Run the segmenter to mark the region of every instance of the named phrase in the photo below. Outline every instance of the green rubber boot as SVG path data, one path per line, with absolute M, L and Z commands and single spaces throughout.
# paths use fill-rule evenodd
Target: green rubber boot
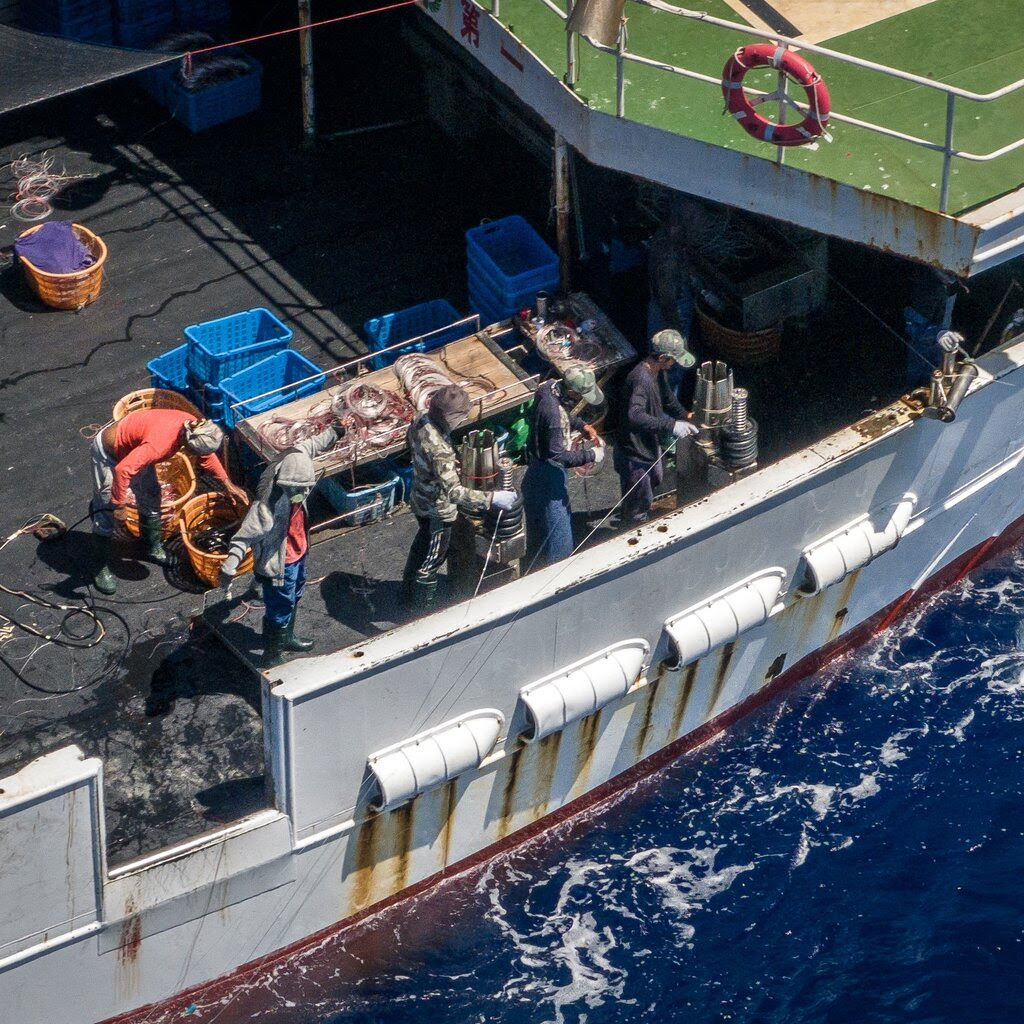
M 109 551 L 112 537 L 98 534 L 92 534 L 93 552 L 93 585 L 98 592 L 108 597 L 116 593 L 116 581 L 109 566 Z
M 161 566 L 166 565 L 168 561 L 168 556 L 162 544 L 161 531 L 162 527 L 160 515 L 151 513 L 140 514 L 139 518 L 140 530 L 140 536 L 143 543 L 143 559 Z
M 263 645 L 264 651 L 262 663 L 264 667 L 276 667 L 284 662 L 283 654 L 286 649 L 285 642 L 290 626 L 290 622 L 283 625 L 275 624 L 264 618 L 263 623 Z
M 412 606 L 415 614 L 428 614 L 439 606 L 439 582 L 435 581 L 427 584 L 417 581 L 413 585 Z
M 310 637 L 296 636 L 294 632 L 297 608 L 293 611 L 287 627 L 287 632 L 282 646 L 286 651 L 299 652 L 305 652 L 311 650 L 315 645 L 315 640 Z

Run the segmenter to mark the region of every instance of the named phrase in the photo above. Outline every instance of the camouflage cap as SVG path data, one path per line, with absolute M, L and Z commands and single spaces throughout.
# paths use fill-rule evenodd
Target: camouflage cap
M 665 329 L 654 334 L 651 340 L 651 349 L 655 355 L 671 357 L 676 363 L 685 368 L 689 368 L 695 365 L 696 357 L 686 348 L 686 340 L 680 332 L 673 329 Z
M 605 398 L 601 390 L 597 385 L 594 371 L 581 364 L 572 364 L 564 369 L 563 378 L 566 386 L 572 391 L 581 395 L 584 401 L 593 406 L 600 405 Z

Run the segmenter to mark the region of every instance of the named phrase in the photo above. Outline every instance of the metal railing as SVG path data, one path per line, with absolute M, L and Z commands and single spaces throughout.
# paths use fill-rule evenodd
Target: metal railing
M 992 161 L 1024 147 L 1024 137 L 990 152 L 979 154 L 956 148 L 953 143 L 957 100 L 986 104 L 1024 89 L 1024 78 L 989 93 L 980 93 L 946 84 L 932 79 L 789 37 L 669 4 L 659 0 L 630 0 L 635 4 L 670 15 L 703 23 L 826 57 L 856 67 L 932 90 L 946 96 L 944 140 L 940 143 L 925 139 L 878 124 L 832 111 L 831 120 L 859 128 L 927 150 L 943 154 L 939 212 L 947 213 L 952 162 L 954 158 L 979 163 Z M 621 21 L 617 46 L 607 46 L 587 40 L 589 45 L 616 58 L 616 117 L 625 118 L 627 83 L 624 66 L 629 62 L 721 88 L 721 79 L 643 56 L 628 49 L 625 17 Z M 577 81 L 578 63 L 573 37 L 577 33 L 570 33 L 567 51 L 565 82 L 572 87 Z M 781 111 L 787 103 L 803 113 L 808 109 L 785 95 L 786 76 L 780 73 L 778 94 L 768 94 L 761 90 L 747 89 L 751 94 L 778 96 Z M 572 0 L 566 0 L 564 9 L 551 0 L 539 1 L 564 23 L 572 11 Z M 491 16 L 498 20 L 500 8 L 498 0 L 491 0 Z M 777 147 L 779 163 L 783 160 L 783 147 Z

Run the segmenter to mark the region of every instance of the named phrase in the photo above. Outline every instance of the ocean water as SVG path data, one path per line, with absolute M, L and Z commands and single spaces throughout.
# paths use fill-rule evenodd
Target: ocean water
M 271 1020 L 278 1024 L 377 1024 L 420 1021 L 472 1024 L 647 1022 L 821 1022 L 965 1024 L 1018 1021 L 1024 1005 L 1024 556 L 1004 557 L 900 623 L 893 631 L 782 696 L 709 745 L 690 753 L 588 820 L 549 833 L 539 842 L 494 861 L 474 877 L 384 916 L 340 949 L 326 947 L 280 968 L 241 1017 L 225 1006 L 221 1020 Z

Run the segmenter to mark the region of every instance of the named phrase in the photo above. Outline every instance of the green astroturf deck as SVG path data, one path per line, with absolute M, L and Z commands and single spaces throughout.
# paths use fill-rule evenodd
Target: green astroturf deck
M 991 92 L 1024 76 L 1024 0 L 934 0 L 929 4 L 823 42 L 823 46 L 977 92 Z M 942 155 L 862 129 L 833 122 L 833 142 L 821 142 L 816 150 L 791 148 L 785 162 L 831 179 L 875 191 L 924 208 L 938 209 L 942 170 Z M 626 116 L 633 120 L 773 160 L 776 149 L 751 138 L 726 115 L 719 88 L 634 64 L 627 64 Z M 936 91 L 819 56 L 808 55 L 827 82 L 835 111 L 941 144 L 945 133 L 945 96 Z M 629 51 L 717 77 L 731 52 L 743 43 L 757 41 L 736 32 L 627 4 Z M 957 100 L 954 146 L 982 155 L 1024 136 L 1024 90 L 988 104 Z M 953 213 L 977 206 L 1024 184 L 1023 149 L 987 163 L 953 161 L 948 208 Z M 565 71 L 565 24 L 535 0 L 501 0 L 501 21 L 560 78 Z M 615 59 L 580 40 L 578 94 L 597 110 L 615 112 Z M 739 23 L 740 17 L 720 0 L 699 5 L 713 16 Z M 746 80 L 756 88 L 774 89 L 774 72 L 750 72 Z M 775 117 L 774 103 L 765 112 Z

